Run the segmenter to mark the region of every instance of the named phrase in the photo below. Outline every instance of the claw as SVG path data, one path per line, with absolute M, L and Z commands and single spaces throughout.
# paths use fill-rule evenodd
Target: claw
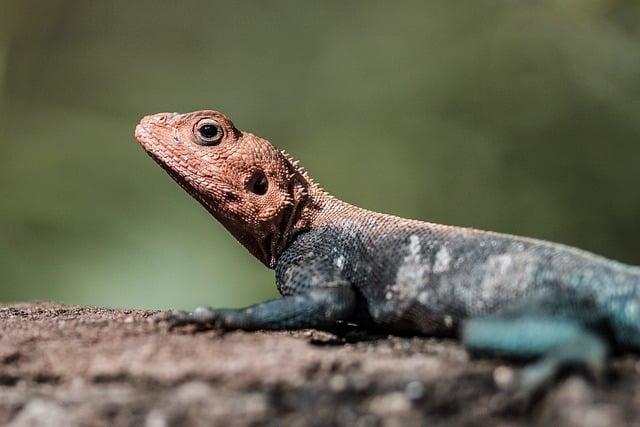
M 605 377 L 605 366 L 606 348 L 596 341 L 585 343 L 575 342 L 571 345 L 563 347 L 533 363 L 527 365 L 523 368 L 515 371 L 510 368 L 498 367 L 494 372 L 494 381 L 499 388 L 510 393 L 521 401 L 532 402 L 546 393 L 549 387 L 565 374 L 578 374 L 583 376 L 597 384 L 602 383 Z
M 563 374 L 569 372 L 581 374 L 588 379 L 598 383 L 602 382 L 605 370 L 604 368 L 605 352 L 599 348 L 592 348 L 579 358 L 573 358 L 571 354 L 556 354 L 529 365 L 524 368 L 519 374 L 515 383 L 519 391 L 528 394 L 537 393 L 556 380 Z
M 155 323 L 170 323 L 177 318 L 187 314 L 186 312 L 179 310 L 171 310 L 167 311 L 163 311 L 155 315 L 153 319 Z
M 158 323 L 163 323 L 167 324 L 169 330 L 186 325 L 195 325 L 201 328 L 218 327 L 220 322 L 219 316 L 215 310 L 209 307 L 197 307 L 192 313 L 182 310 L 178 310 L 166 311 L 158 314 L 154 320 Z
M 162 312 L 157 315 L 154 320 L 157 323 L 162 323 L 167 324 L 169 329 L 173 329 L 173 328 L 188 324 L 195 323 L 191 314 L 183 310 L 172 310 Z
M 191 314 L 183 310 L 174 310 L 169 313 L 169 315 L 166 321 L 170 330 L 180 326 L 185 325 L 192 323 L 192 318 Z

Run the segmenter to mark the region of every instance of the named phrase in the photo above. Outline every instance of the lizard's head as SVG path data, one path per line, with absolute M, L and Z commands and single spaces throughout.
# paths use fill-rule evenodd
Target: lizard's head
M 188 192 L 210 212 L 254 255 L 267 265 L 272 266 L 299 224 L 311 182 L 297 168 L 284 153 L 279 151 L 267 141 L 252 134 L 239 131 L 227 117 L 217 111 L 200 111 L 186 114 L 170 113 L 160 113 L 144 117 L 136 128 L 135 137 L 150 156 L 155 160 Z

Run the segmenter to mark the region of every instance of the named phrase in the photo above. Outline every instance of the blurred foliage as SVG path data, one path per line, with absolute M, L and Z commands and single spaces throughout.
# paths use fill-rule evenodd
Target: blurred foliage
M 136 1 L 2 0 L 0 19 L 0 189 L 0 300 L 50 299 L 69 303 L 149 307 L 189 307 L 204 303 L 219 306 L 239 306 L 275 295 L 272 273 L 261 266 L 139 149 L 131 134 L 140 116 L 153 112 L 215 108 L 228 113 L 239 127 L 266 137 L 301 160 L 313 176 L 336 196 L 361 206 L 408 217 L 538 237 L 570 244 L 631 263 L 640 264 L 640 7 L 638 1 L 550 0 L 535 2 L 479 1 L 448 2 L 300 1 L 176 2 Z

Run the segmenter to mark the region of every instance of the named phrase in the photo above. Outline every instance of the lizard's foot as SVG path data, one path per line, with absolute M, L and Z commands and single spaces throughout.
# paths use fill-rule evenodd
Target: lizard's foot
M 528 365 L 513 375 L 502 375 L 496 376 L 496 381 L 501 388 L 511 390 L 520 395 L 531 396 L 541 391 L 555 380 L 559 374 L 569 369 L 585 373 L 594 380 L 602 379 L 608 348 L 607 343 L 600 337 L 573 320 L 546 317 L 536 318 L 531 317 L 513 318 L 492 317 L 471 320 L 465 326 L 463 334 L 464 345 L 474 354 L 495 354 L 503 356 L 521 358 L 538 358 L 538 360 Z
M 169 329 L 185 325 L 195 325 L 201 328 L 222 328 L 225 326 L 224 321 L 223 310 L 217 310 L 204 306 L 196 308 L 193 312 L 189 312 L 182 310 L 174 310 L 163 313 L 157 317 L 157 321 L 165 323 L 169 326 Z
M 553 350 L 539 360 L 526 366 L 520 373 L 517 384 L 519 390 L 526 393 L 534 393 L 550 383 L 564 371 L 569 370 L 580 372 L 596 382 L 600 382 L 604 376 L 607 345 L 598 337 L 589 333 L 585 333 Z
M 315 289 L 306 294 L 294 295 L 261 303 L 241 309 L 200 307 L 189 313 L 182 311 L 176 311 L 165 314 L 162 320 L 169 324 L 170 328 L 178 326 L 191 324 L 203 329 L 213 328 L 227 330 L 234 330 L 238 329 L 252 331 L 263 329 L 276 330 L 308 328 L 313 327 L 323 327 L 334 325 L 336 321 L 348 319 L 354 309 L 355 293 L 347 286 Z

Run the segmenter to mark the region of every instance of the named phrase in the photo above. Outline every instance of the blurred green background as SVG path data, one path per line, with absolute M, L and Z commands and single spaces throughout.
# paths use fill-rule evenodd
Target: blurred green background
M 571 244 L 626 262 L 640 264 L 640 7 L 638 1 L 408 1 L 404 2 L 350 1 L 302 2 L 298 1 L 178 2 L 136 1 L 1 1 L 0 9 L 0 300 L 54 300 L 68 303 L 136 307 L 240 306 L 276 295 L 272 272 L 262 267 L 143 153 L 131 137 L 137 120 L 146 113 L 214 108 L 227 113 L 239 127 L 264 136 L 299 159 L 319 182 L 336 196 L 364 207 L 413 218 L 532 236 Z

